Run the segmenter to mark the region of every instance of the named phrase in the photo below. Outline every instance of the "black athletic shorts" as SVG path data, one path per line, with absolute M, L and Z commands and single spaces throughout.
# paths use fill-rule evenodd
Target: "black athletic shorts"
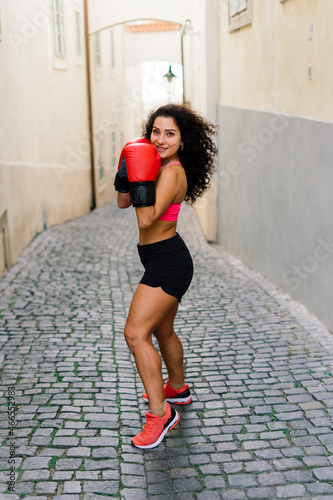
M 187 246 L 178 233 L 174 237 L 154 243 L 145 245 L 138 245 L 138 252 L 142 263 L 145 269 L 145 272 L 140 282 L 151 287 L 161 287 L 164 292 L 177 298 L 179 303 L 187 290 L 191 282 L 193 274 L 193 262 Z

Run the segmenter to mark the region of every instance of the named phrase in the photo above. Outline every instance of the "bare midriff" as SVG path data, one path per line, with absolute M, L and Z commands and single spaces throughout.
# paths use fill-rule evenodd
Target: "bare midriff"
M 143 229 L 139 229 L 139 245 L 145 245 L 168 239 L 174 237 L 176 234 L 177 220 L 170 220 L 172 221 L 157 219 L 150 227 Z M 184 186 L 183 193 L 179 194 L 172 202 L 172 204 L 181 204 L 184 200 L 187 186 L 185 173 L 182 167 L 181 167 L 184 177 Z M 169 163 L 161 168 L 161 170 L 164 168 L 169 167 Z M 174 163 L 179 163 L 174 161 L 170 166 Z
M 165 221 L 157 220 L 148 228 L 139 230 L 139 245 L 144 245 L 153 243 L 167 239 L 172 238 L 176 233 L 177 221 Z

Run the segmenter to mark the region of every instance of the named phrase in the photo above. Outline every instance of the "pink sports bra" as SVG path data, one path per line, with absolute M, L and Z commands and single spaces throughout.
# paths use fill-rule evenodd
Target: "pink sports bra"
M 181 203 L 171 203 L 159 219 L 159 220 L 170 221 L 177 221 L 181 206 Z M 176 161 L 175 162 L 171 162 L 171 163 L 160 168 L 160 171 L 164 168 L 168 167 L 175 164 L 180 165 L 181 165 L 181 163 Z

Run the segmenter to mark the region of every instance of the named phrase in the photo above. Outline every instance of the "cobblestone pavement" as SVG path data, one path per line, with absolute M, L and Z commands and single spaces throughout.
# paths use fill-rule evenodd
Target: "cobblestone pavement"
M 158 447 L 150 451 L 137 450 L 129 440 L 142 426 L 147 405 L 141 400 L 143 388 L 122 333 L 132 294 L 143 271 L 136 250 L 137 232 L 134 210 L 120 210 L 113 204 L 80 218 L 49 229 L 36 237 L 0 284 L 1 300 L 0 314 L 2 377 L 1 454 L 0 499 L 19 499 L 100 500 L 104 497 L 130 499 L 186 500 L 301 499 L 333 499 L 333 376 L 333 338 L 304 312 L 265 281 L 218 247 L 206 243 L 192 209 L 183 207 L 179 228 L 192 253 L 195 264 L 195 275 L 191 286 L 180 307 L 176 323 L 186 354 L 187 379 L 194 397 L 193 403 L 180 409 L 181 421 Z M 10 467 L 16 467 L 15 493 L 8 492 L 6 482 L 13 477 Z M 16 422 L 13 435 L 10 428 L 12 409 L 16 407 Z

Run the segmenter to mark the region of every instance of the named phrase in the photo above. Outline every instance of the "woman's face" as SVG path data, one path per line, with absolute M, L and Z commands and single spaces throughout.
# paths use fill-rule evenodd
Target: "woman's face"
M 161 158 L 162 165 L 166 164 L 168 159 L 175 156 L 179 148 L 182 143 L 180 131 L 173 118 L 169 117 L 160 116 L 155 119 L 152 130 L 150 139 L 151 143 L 155 146 Z

